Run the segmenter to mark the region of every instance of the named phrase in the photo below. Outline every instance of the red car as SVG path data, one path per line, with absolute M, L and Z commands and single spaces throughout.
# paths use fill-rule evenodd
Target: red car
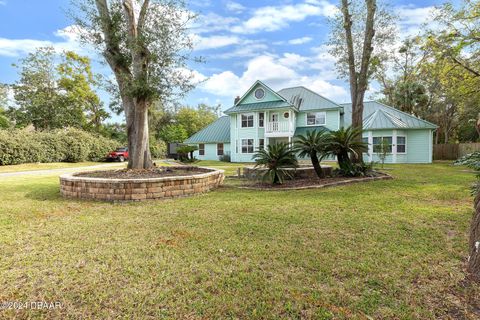
M 112 161 L 117 160 L 121 162 L 122 162 L 128 159 L 128 148 L 126 147 L 121 147 L 123 148 L 118 148 L 114 151 L 108 153 L 106 160 L 108 161 Z

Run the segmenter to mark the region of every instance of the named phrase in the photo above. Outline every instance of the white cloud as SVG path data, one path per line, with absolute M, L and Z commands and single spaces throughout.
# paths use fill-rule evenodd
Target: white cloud
M 4 56 L 15 57 L 28 53 L 39 47 L 50 46 L 53 44 L 49 41 L 47 41 L 28 39 L 14 39 L 0 38 L 0 56 Z
M 305 36 L 307 37 L 303 37 L 289 40 L 288 43 L 288 44 L 295 45 L 299 45 L 307 43 L 313 40 L 313 38 L 309 37 Z
M 202 90 L 214 95 L 228 97 L 234 97 L 238 95 L 242 95 L 256 80 L 261 80 L 276 90 L 287 87 L 302 85 L 318 93 L 334 100 L 345 99 L 347 92 L 343 87 L 333 84 L 323 78 L 321 73 L 312 75 L 302 75 L 295 69 L 298 65 L 296 63 L 305 63 L 308 58 L 302 57 L 295 54 L 286 54 L 281 57 L 277 57 L 269 55 L 262 55 L 249 60 L 246 66 L 246 69 L 241 76 L 238 76 L 230 70 L 215 74 L 198 87 Z
M 434 27 L 435 22 L 431 20 L 438 9 L 432 6 L 422 7 L 416 7 L 412 5 L 407 5 L 403 6 L 395 7 L 395 11 L 399 18 L 398 24 L 400 28 L 401 38 L 419 35 L 424 30 L 423 26 L 428 23 L 430 27 Z
M 27 54 L 41 47 L 52 46 L 56 51 L 71 50 L 84 55 L 94 55 L 94 52 L 84 45 L 80 44 L 78 34 L 75 26 L 67 26 L 66 28 L 58 30 L 53 34 L 60 39 L 58 41 L 27 39 L 16 39 L 0 38 L 0 56 L 16 57 Z
M 300 22 L 311 16 L 322 16 L 329 17 L 337 11 L 336 7 L 327 1 L 323 0 L 319 1 L 315 0 L 310 0 L 303 3 L 291 5 L 271 6 L 260 7 L 255 10 L 250 18 L 239 25 L 234 26 L 231 30 L 236 33 L 254 33 L 264 31 L 276 31 L 288 26 L 290 22 Z
M 236 13 L 240 13 L 244 11 L 245 11 L 246 7 L 241 4 L 233 1 L 227 1 L 225 6 L 227 10 Z
M 228 46 L 241 43 L 241 39 L 236 36 L 231 36 L 217 35 L 204 37 L 199 35 L 192 35 L 192 38 L 194 45 L 195 50 L 203 50 L 214 49 Z
M 234 17 L 224 17 L 212 12 L 208 12 L 210 13 L 199 15 L 193 23 L 191 27 L 192 31 L 197 34 L 206 33 L 212 33 L 214 32 L 230 30 L 233 26 L 239 22 L 239 19 Z
M 268 49 L 268 46 L 264 43 L 258 41 L 250 40 L 246 40 L 242 41 L 241 46 L 237 46 L 236 48 L 223 53 L 217 54 L 213 54 L 209 55 L 209 59 L 221 59 L 244 58 L 251 58 L 260 55 Z

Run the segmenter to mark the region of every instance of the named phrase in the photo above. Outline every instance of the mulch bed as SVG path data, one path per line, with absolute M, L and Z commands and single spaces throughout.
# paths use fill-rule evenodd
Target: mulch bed
M 112 179 L 131 179 L 156 178 L 176 176 L 183 176 L 195 174 L 200 173 L 205 173 L 205 170 L 188 168 L 190 169 L 169 168 L 168 167 L 164 168 L 142 169 L 129 169 L 111 170 L 99 171 L 85 172 L 77 174 L 74 176 L 83 177 L 101 178 Z
M 385 173 L 377 172 L 371 177 L 328 177 L 323 179 L 315 178 L 308 178 L 285 180 L 283 184 L 279 185 L 273 185 L 269 183 L 266 183 L 261 180 L 247 180 L 238 188 L 249 189 L 276 190 L 287 190 L 302 189 L 319 188 L 342 185 L 378 180 L 382 180 L 393 179 L 393 177 Z

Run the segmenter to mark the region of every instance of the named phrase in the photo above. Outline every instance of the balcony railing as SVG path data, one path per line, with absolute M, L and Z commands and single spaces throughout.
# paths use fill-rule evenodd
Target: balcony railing
M 290 130 L 289 122 L 267 122 L 266 125 L 266 132 L 269 133 L 287 132 L 291 131 Z

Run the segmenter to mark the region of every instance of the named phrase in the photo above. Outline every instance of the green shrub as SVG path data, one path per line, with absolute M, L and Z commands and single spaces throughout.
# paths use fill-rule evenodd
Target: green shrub
M 30 132 L 22 130 L 0 130 L 0 165 L 7 165 L 37 162 L 65 162 L 98 161 L 104 159 L 107 153 L 119 146 L 118 142 L 77 129 L 63 129 L 59 130 L 46 132 Z
M 167 150 L 167 148 L 166 144 L 163 140 L 157 139 L 155 139 L 152 135 L 149 140 L 150 152 L 153 159 L 157 159 L 164 158 L 166 154 Z
M 282 184 L 286 178 L 292 178 L 292 173 L 287 169 L 294 169 L 298 167 L 298 162 L 295 153 L 289 145 L 285 143 L 277 143 L 273 144 L 269 144 L 266 148 L 258 150 L 252 157 L 255 161 L 255 168 L 262 167 L 267 169 L 263 177 L 264 181 L 268 180 L 273 184 Z

